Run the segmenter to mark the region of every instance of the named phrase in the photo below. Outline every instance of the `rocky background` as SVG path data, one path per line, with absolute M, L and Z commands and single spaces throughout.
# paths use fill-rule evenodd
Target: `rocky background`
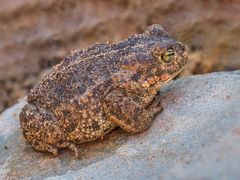
M 190 62 L 180 76 L 187 76 L 193 74 L 202 74 L 215 71 L 235 70 L 240 68 L 240 1 L 236 0 L 165 0 L 102 0 L 98 1 L 92 0 L 45 0 L 41 1 L 35 0 L 1 0 L 0 15 L 0 112 L 13 104 L 21 97 L 25 96 L 32 86 L 38 81 L 39 77 L 53 65 L 61 61 L 62 58 L 71 53 L 71 50 L 84 48 L 96 42 L 115 42 L 136 33 L 140 33 L 149 25 L 156 23 L 161 24 L 175 37 L 188 45 L 190 56 Z

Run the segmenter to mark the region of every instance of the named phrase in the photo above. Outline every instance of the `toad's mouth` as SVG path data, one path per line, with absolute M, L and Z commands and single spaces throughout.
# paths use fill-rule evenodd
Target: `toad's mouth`
M 180 70 L 172 74 L 164 74 L 159 77 L 161 82 L 163 83 L 161 84 L 166 84 L 167 83 L 176 77 L 184 68 L 183 66 Z
M 172 74 L 164 74 L 159 77 L 158 76 L 159 80 L 158 81 L 154 81 L 156 82 L 150 86 L 150 88 L 159 89 L 160 89 L 161 86 L 165 85 L 177 76 L 184 68 L 184 65 L 180 70 Z

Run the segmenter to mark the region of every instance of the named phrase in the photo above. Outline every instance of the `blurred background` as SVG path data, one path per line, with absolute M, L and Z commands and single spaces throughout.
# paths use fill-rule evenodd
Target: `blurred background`
M 198 74 L 203 74 L 218 71 L 229 71 L 240 69 L 240 0 L 97 0 L 40 0 L 0 0 L 1 5 L 0 8 L 0 113 L 5 109 L 15 103 L 19 98 L 24 97 L 44 73 L 46 73 L 54 64 L 58 63 L 73 50 L 85 48 L 96 42 L 103 43 L 107 41 L 113 43 L 134 34 L 143 32 L 147 26 L 157 23 L 163 25 L 170 34 L 187 45 L 190 53 L 189 59 L 189 63 L 180 76 L 186 76 Z

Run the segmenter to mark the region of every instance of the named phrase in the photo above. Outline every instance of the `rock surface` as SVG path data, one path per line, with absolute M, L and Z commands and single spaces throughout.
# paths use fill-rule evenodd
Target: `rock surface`
M 47 0 L 43 1 L 35 0 L 1 0 L 0 13 L 0 104 L 0 112 L 7 107 L 13 104 L 21 97 L 25 96 L 28 91 L 38 79 L 43 70 L 48 68 L 59 61 L 73 50 L 84 48 L 96 42 L 117 41 L 133 34 L 142 32 L 148 25 L 156 23 L 161 24 L 175 37 L 189 46 L 191 61 L 185 69 L 184 75 L 204 73 L 215 71 L 240 69 L 240 63 L 239 58 L 240 54 L 240 0 L 206 0 L 202 1 L 196 0 L 112 0 L 105 1 L 85 0 Z
M 59 157 L 53 157 L 47 154 L 35 152 L 25 143 L 19 128 L 19 124 L 17 115 L 25 102 L 21 102 L 4 112 L 0 118 L 0 179 L 30 178 L 35 179 L 45 178 L 50 179 L 104 179 L 157 179 L 162 178 L 177 179 L 239 179 L 240 175 L 240 89 L 240 71 L 233 72 L 223 72 L 189 77 L 180 79 L 173 82 L 161 89 L 162 103 L 164 110 L 155 120 L 149 131 L 136 135 L 130 135 L 118 129 L 109 134 L 105 139 L 79 146 L 82 151 L 80 159 L 74 159 L 71 152 L 64 150 Z

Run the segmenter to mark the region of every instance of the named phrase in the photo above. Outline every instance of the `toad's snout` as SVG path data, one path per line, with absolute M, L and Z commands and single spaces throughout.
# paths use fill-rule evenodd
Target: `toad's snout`
M 188 53 L 186 47 L 183 43 L 179 42 L 177 42 L 174 46 L 176 52 L 179 60 L 178 60 L 180 63 L 182 68 L 188 61 Z
M 188 57 L 188 54 L 186 48 L 186 47 L 183 43 L 179 42 L 177 42 L 174 46 L 176 51 L 178 55 L 185 59 L 189 58 Z

